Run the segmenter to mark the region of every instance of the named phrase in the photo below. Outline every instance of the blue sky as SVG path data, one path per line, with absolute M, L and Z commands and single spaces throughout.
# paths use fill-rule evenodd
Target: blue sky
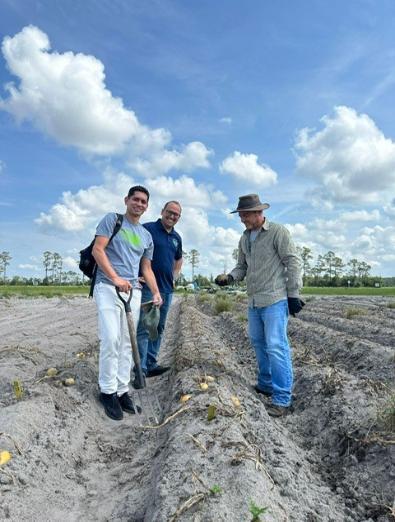
M 179 199 L 184 209 L 178 228 L 184 238 L 184 250 L 195 248 L 200 252 L 199 272 L 208 275 L 233 267 L 232 252 L 243 229 L 236 216 L 228 214 L 237 204 L 239 194 L 256 193 L 272 206 L 266 213 L 268 219 L 288 226 L 297 244 L 311 248 L 315 256 L 331 250 L 344 259 L 356 258 L 371 265 L 373 274 L 388 276 L 395 274 L 395 67 L 395 4 L 390 1 L 282 1 L 278 2 L 218 0 L 181 1 L 3 0 L 0 7 L 0 248 L 12 254 L 8 275 L 43 276 L 42 253 L 46 250 L 61 253 L 66 269 L 74 269 L 79 249 L 89 241 L 100 218 L 109 211 L 123 211 L 123 198 L 131 184 L 145 184 L 152 194 L 150 207 L 142 221 L 156 219 L 165 200 Z

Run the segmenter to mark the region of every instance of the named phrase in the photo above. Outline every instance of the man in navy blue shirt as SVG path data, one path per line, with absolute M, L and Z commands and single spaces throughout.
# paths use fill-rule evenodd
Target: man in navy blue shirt
M 161 212 L 161 218 L 154 222 L 150 222 L 143 225 L 151 234 L 154 244 L 153 258 L 151 264 L 163 302 L 160 308 L 160 317 L 158 327 L 158 338 L 154 341 L 149 340 L 149 334 L 143 324 L 142 318 L 145 311 L 141 310 L 137 333 L 137 339 L 143 373 L 148 377 L 159 376 L 171 368 L 167 366 L 160 366 L 157 361 L 161 342 L 168 312 L 171 304 L 174 287 L 174 281 L 178 278 L 182 264 L 182 240 L 180 236 L 173 228 L 181 216 L 181 207 L 178 201 L 169 201 L 164 206 Z M 144 285 L 142 291 L 142 303 L 152 300 L 152 295 L 148 287 Z

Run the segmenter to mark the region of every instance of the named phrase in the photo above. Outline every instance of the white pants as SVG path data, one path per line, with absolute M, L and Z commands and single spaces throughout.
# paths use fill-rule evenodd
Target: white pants
M 98 324 L 100 345 L 99 364 L 99 385 L 101 393 L 110 394 L 117 392 L 118 396 L 128 391 L 132 364 L 132 356 L 131 345 L 126 316 L 124 305 L 119 298 L 114 286 L 100 282 L 94 287 L 94 297 L 98 311 Z M 141 290 L 133 289 L 132 298 L 130 303 L 135 330 L 137 331 L 141 300 Z M 128 294 L 121 293 L 124 299 L 128 299 Z

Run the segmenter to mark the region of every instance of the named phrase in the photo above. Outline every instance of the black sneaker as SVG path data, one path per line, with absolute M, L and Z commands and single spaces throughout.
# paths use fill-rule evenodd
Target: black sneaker
M 114 420 L 122 420 L 123 414 L 118 398 L 117 393 L 110 394 L 100 393 L 100 402 L 103 404 L 105 412 L 107 416 Z
M 265 390 L 260 389 L 256 384 L 254 387 L 255 391 L 259 394 L 261 394 L 267 397 L 271 397 L 273 393 Z
M 169 366 L 161 366 L 159 365 L 150 370 L 148 370 L 146 375 L 149 379 L 149 377 L 153 377 L 161 375 L 169 370 L 170 370 L 171 367 Z
M 119 403 L 123 411 L 133 414 L 137 413 L 135 412 L 141 413 L 141 410 L 142 411 L 140 407 L 134 404 L 131 398 L 127 392 L 125 392 L 125 393 L 118 397 Z

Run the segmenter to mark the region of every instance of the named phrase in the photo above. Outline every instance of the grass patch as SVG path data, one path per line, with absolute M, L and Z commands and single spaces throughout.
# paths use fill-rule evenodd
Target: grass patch
M 211 301 L 211 297 L 209 294 L 205 293 L 199 293 L 197 297 L 198 304 L 205 304 Z
M 227 311 L 231 311 L 233 308 L 233 304 L 231 300 L 225 295 L 218 295 L 220 296 L 216 296 L 214 303 L 214 313 L 217 315 L 223 312 Z
M 393 432 L 395 431 L 395 393 L 389 399 L 382 409 L 378 414 L 378 418 L 380 422 L 383 426 L 386 431 Z
M 392 302 L 387 304 L 387 308 L 394 309 L 395 309 L 395 302 Z
M 395 287 L 383 287 L 379 288 L 369 287 L 357 287 L 353 288 L 339 287 L 306 287 L 302 289 L 302 294 L 321 295 L 340 295 L 344 296 L 359 295 L 384 296 L 395 296 Z
M 22 297 L 54 297 L 67 296 L 82 295 L 89 296 L 89 286 L 33 286 L 23 285 L 19 286 L 15 285 L 0 285 L 0 298 L 8 298 L 13 296 Z
M 366 314 L 366 311 L 360 308 L 350 307 L 345 310 L 345 317 L 348 319 L 352 319 L 353 317 Z

